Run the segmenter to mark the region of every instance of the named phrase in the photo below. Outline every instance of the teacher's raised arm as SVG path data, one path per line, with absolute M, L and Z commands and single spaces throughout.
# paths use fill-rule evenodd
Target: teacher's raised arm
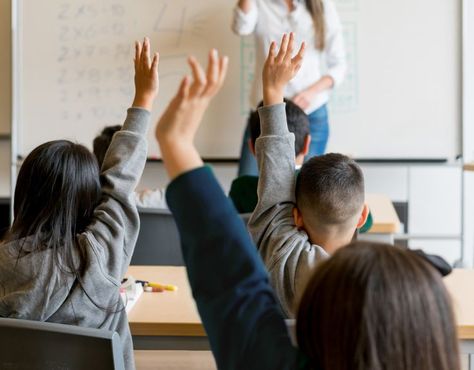
M 262 99 L 260 75 L 268 48 L 271 42 L 280 39 L 281 34 L 292 32 L 296 35 L 296 43 L 305 42 L 307 46 L 306 55 L 300 72 L 288 85 L 285 91 L 285 96 L 299 106 L 307 114 L 310 124 L 311 142 L 307 156 L 321 155 L 325 153 L 329 135 L 329 123 L 327 105 L 329 101 L 331 90 L 343 81 L 346 70 L 346 59 L 344 46 L 342 26 L 335 6 L 332 0 L 238 0 L 234 10 L 232 28 L 235 33 L 241 36 L 252 34 L 255 39 L 256 50 L 255 57 L 255 73 L 250 98 L 251 108 L 256 109 Z M 249 147 L 250 130 L 247 124 L 242 145 L 239 169 L 239 175 L 258 175 L 257 165 Z
M 250 34 L 254 31 L 257 24 L 258 18 L 258 11 L 257 6 L 254 0 L 239 0 L 234 10 L 233 18 L 232 27 L 233 32 L 241 36 Z

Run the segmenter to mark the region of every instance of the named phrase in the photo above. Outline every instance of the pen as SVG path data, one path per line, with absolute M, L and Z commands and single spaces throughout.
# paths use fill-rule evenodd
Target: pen
M 162 284 L 158 283 L 148 282 L 147 285 L 149 287 L 156 288 L 160 288 L 169 291 L 177 291 L 178 289 L 178 287 L 174 285 L 168 284 Z

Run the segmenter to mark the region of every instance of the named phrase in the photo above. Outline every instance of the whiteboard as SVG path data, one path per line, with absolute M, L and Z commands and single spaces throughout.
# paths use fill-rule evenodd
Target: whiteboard
M 230 28 L 232 1 L 212 0 L 201 1 L 179 0 L 52 0 L 45 1 L 31 0 L 20 0 L 21 54 L 20 122 L 19 151 L 22 156 L 44 141 L 62 138 L 72 139 L 91 147 L 92 140 L 104 126 L 124 123 L 125 112 L 132 102 L 133 92 L 133 42 L 148 34 L 154 49 L 160 52 L 160 91 L 153 113 L 153 125 L 178 88 L 179 82 L 189 69 L 186 63 L 187 56 L 193 54 L 205 65 L 209 48 L 215 47 L 230 58 L 228 77 L 222 92 L 212 103 L 197 137 L 197 146 L 204 157 L 237 157 L 246 114 L 241 105 L 240 58 L 240 38 L 233 35 Z M 159 156 L 159 150 L 153 135 L 153 126 L 149 134 L 149 156 Z
M 148 34 L 161 55 L 160 73 L 161 79 L 160 94 L 152 116 L 155 121 L 174 93 L 182 75 L 188 71 L 185 61 L 187 54 L 194 54 L 203 62 L 210 47 L 216 47 L 230 57 L 230 70 L 224 89 L 209 109 L 197 138 L 197 146 L 203 156 L 213 158 L 237 158 L 248 109 L 248 95 L 255 72 L 253 66 L 255 52 L 251 38 L 238 38 L 229 30 L 234 1 L 210 0 L 197 1 L 185 0 L 75 0 L 18 0 L 21 6 L 19 23 L 21 28 L 19 143 L 20 154 L 26 154 L 37 145 L 47 140 L 69 138 L 91 147 L 92 138 L 105 126 L 123 122 L 125 109 L 130 105 L 133 93 L 132 42 Z M 343 152 L 359 158 L 454 158 L 461 151 L 461 0 L 335 0 L 343 23 L 348 55 L 349 71 L 345 82 L 334 92 L 330 106 L 330 123 L 331 131 L 329 150 Z M 150 156 L 160 156 L 151 129 L 149 140 Z
M 470 162 L 474 161 L 474 75 L 474 0 L 464 0 L 463 3 L 463 84 L 463 150 L 464 160 Z
M 461 151 L 461 0 L 338 0 L 336 3 L 344 26 L 349 68 L 346 80 L 336 91 L 330 105 L 331 136 L 328 150 L 346 152 L 358 158 L 408 158 L 431 159 L 435 158 L 454 159 Z

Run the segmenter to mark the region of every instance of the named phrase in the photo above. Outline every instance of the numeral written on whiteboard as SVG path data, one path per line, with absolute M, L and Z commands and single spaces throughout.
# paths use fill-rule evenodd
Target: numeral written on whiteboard
M 91 19 L 95 18 L 100 15 L 109 15 L 117 17 L 123 17 L 126 13 L 125 7 L 121 4 L 117 2 L 107 5 L 104 4 L 101 6 L 97 4 L 87 4 L 71 5 L 72 1 L 60 4 L 58 9 L 57 18 L 60 20 Z
M 178 48 L 182 46 L 184 35 L 188 34 L 199 37 L 204 37 L 203 32 L 207 21 L 198 15 L 190 16 L 187 7 L 183 6 L 180 11 L 173 10 L 173 12 L 169 11 L 167 2 L 161 6 L 158 12 L 158 15 L 153 28 L 153 31 L 159 34 L 174 35 L 174 45 Z

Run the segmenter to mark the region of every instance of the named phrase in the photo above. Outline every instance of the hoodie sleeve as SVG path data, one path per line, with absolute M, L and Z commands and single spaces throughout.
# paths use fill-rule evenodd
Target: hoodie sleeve
M 92 249 L 91 254 L 97 258 L 104 273 L 119 281 L 123 278 L 130 261 L 138 235 L 139 227 L 139 217 L 135 202 L 135 189 L 142 174 L 147 156 L 147 146 L 146 135 L 150 118 L 150 111 L 138 108 L 130 108 L 122 129 L 115 134 L 105 156 L 101 171 L 102 199 L 100 204 L 95 208 L 93 220 L 86 231 L 86 236 Z
M 296 182 L 295 165 L 294 135 L 289 132 L 286 119 L 285 103 L 259 108 L 261 135 L 256 142 L 256 151 L 260 174 L 258 186 L 258 202 L 248 224 L 251 234 L 270 275 L 270 279 L 279 299 L 284 312 L 289 317 L 293 317 L 295 300 L 303 290 L 308 277 L 313 270 L 317 262 L 327 256 L 326 252 L 321 247 L 311 244 L 307 235 L 303 230 L 299 230 L 294 222 L 293 209 L 296 205 L 295 194 L 295 186 Z
M 201 167 L 177 177 L 169 186 L 167 193 L 167 203 L 175 218 L 180 234 L 183 254 L 192 291 L 215 358 L 219 369 L 294 369 L 297 353 L 291 343 L 284 320 L 269 284 L 267 274 L 247 231 L 244 224 L 216 181 L 209 168 Z

